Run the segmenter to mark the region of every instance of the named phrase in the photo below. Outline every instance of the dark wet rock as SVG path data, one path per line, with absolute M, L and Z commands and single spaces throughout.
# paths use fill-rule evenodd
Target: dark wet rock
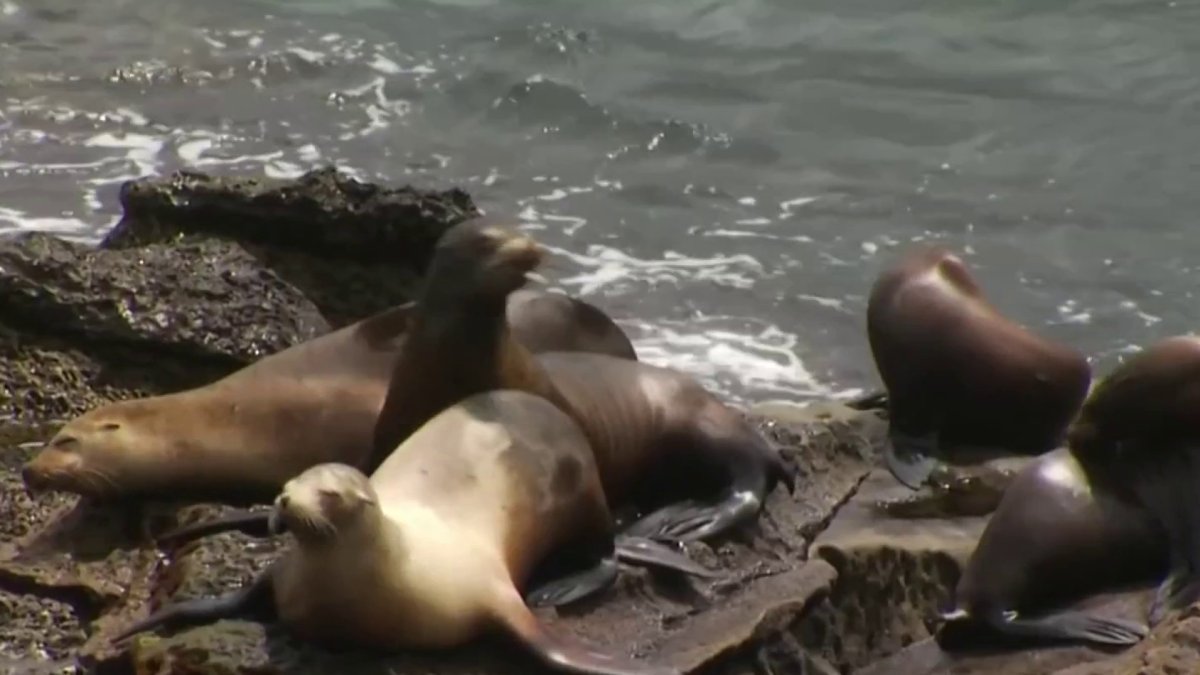
M 182 170 L 164 178 L 147 178 L 124 184 L 120 197 L 125 215 L 101 243 L 102 248 L 128 248 L 193 236 L 218 237 L 237 241 L 313 300 L 331 323 L 338 327 L 408 299 L 442 231 L 479 212 L 467 193 L 461 190 L 422 190 L 408 186 L 392 188 L 361 182 L 331 167 L 314 170 L 294 180 L 214 176 Z
M 92 341 L 138 347 L 192 359 L 231 358 L 243 364 L 328 331 L 329 327 L 306 296 L 267 269 L 237 244 L 217 241 L 201 241 L 175 245 L 156 244 L 134 250 L 116 251 L 96 250 L 43 233 L 28 232 L 0 240 L 0 314 L 7 325 L 26 333 L 68 337 L 82 345 Z
M 262 265 L 236 243 L 210 240 L 115 251 L 96 250 L 42 233 L 25 233 L 0 239 L 0 393 L 0 418 L 43 424 L 75 415 L 107 401 L 195 386 L 213 380 L 249 362 L 327 331 L 328 325 L 308 298 Z

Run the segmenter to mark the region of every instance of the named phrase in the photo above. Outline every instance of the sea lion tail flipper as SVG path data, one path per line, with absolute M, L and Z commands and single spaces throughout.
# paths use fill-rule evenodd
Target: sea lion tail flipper
M 913 490 L 920 490 L 939 463 L 935 456 L 937 445 L 937 436 L 933 434 L 917 437 L 893 431 L 886 440 L 884 452 L 887 468 L 898 481 Z
M 553 669 L 584 675 L 683 675 L 679 669 L 598 652 L 580 641 L 565 635 L 549 631 L 532 613 L 512 586 L 498 588 L 494 618 L 541 661 Z
M 1135 644 L 1148 634 L 1148 627 L 1142 624 L 1115 618 L 1100 617 L 1078 612 L 1069 611 L 1031 619 L 1018 618 L 1010 613 L 992 622 L 993 626 L 1002 632 L 1010 635 L 1036 637 L 1051 639 L 1079 641 L 1096 644 L 1124 646 Z
M 207 520 L 174 529 L 156 538 L 158 543 L 173 546 L 180 546 L 193 540 L 233 530 L 237 530 L 254 537 L 265 538 L 271 535 L 269 528 L 270 511 L 249 511 L 243 510 L 228 515 Z
M 262 573 L 250 584 L 236 591 L 213 598 L 196 598 L 170 604 L 129 627 L 109 640 L 110 644 L 117 645 L 139 633 L 159 628 L 175 629 L 191 625 L 195 625 L 229 617 L 262 613 L 271 608 L 270 573 Z
M 610 556 L 601 559 L 593 566 L 547 581 L 527 591 L 524 595 L 524 601 L 531 606 L 538 607 L 552 606 L 557 607 L 573 603 L 590 596 L 609 587 L 616 581 L 618 574 L 617 557 Z
M 703 566 L 681 553 L 672 549 L 666 545 L 647 538 L 624 535 L 619 535 L 616 540 L 616 553 L 619 560 L 631 564 L 668 569 L 705 578 L 715 578 L 721 576 L 720 572 Z

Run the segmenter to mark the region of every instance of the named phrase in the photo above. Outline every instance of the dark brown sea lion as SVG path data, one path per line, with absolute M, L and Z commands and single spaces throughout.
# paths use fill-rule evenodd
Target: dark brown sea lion
M 1007 453 L 1038 454 L 1060 445 L 1067 426 L 1087 393 L 1092 373 L 1085 357 L 1077 351 L 1038 336 L 1002 315 L 985 297 L 960 258 L 940 247 L 922 247 L 911 250 L 879 276 L 870 293 L 867 314 L 868 336 L 874 360 L 887 391 L 890 423 L 886 461 L 898 481 L 914 489 L 923 484 L 936 463 L 936 455 L 953 455 L 956 446 L 1001 450 Z
M 1021 470 L 1005 492 L 965 568 L 956 590 L 956 609 L 943 616 L 945 621 L 984 624 L 1003 634 L 1040 640 L 1077 641 L 1111 645 L 1131 645 L 1144 637 L 1148 629 L 1142 624 L 1072 611 L 1055 611 L 1055 607 L 1084 596 L 1155 578 L 1164 570 L 1168 542 L 1147 512 L 1125 501 L 1107 478 L 1088 471 L 1069 450 L 1061 448 L 1042 455 Z
M 1167 338 L 1130 357 L 1095 386 L 1068 432 L 1068 444 L 1081 459 L 1123 479 L 1139 504 L 1146 508 L 1166 531 L 1170 544 L 1170 570 L 1159 589 L 1149 617 L 1153 625 L 1159 622 L 1167 612 L 1182 609 L 1200 600 L 1200 336 L 1186 335 Z
M 272 498 L 286 481 L 310 466 L 333 461 L 361 465 L 370 453 L 374 427 L 385 397 L 395 361 L 408 329 L 414 303 L 406 303 L 322 336 L 265 357 L 216 382 L 186 391 L 107 404 L 69 421 L 22 470 L 28 488 L 61 490 L 98 498 L 161 498 L 205 501 L 264 502 Z M 505 314 L 516 335 L 532 337 L 534 349 L 598 351 L 622 358 L 636 358 L 627 336 L 601 311 L 576 298 L 528 290 L 508 303 Z
M 590 446 L 575 422 L 542 397 L 512 390 L 487 392 L 467 398 L 434 416 L 389 456 L 370 478 L 346 464 L 315 465 L 287 483 L 275 503 L 274 522 L 284 522 L 297 544 L 245 589 L 216 599 L 199 599 L 168 606 L 113 639 L 117 643 L 138 632 L 160 626 L 176 626 L 272 608 L 285 626 L 302 639 L 338 646 L 361 646 L 383 650 L 450 649 L 494 629 L 510 634 L 550 667 L 569 672 L 603 675 L 666 674 L 677 670 L 599 653 L 574 640 L 550 631 L 530 612 L 522 593 L 539 564 L 557 551 L 569 548 L 593 552 L 592 568 L 552 582 L 550 594 L 536 589 L 523 595 L 553 596 L 557 605 L 610 584 L 616 573 L 613 563 L 613 525 Z
M 499 388 L 519 389 L 547 397 L 579 423 L 595 452 L 606 494 L 614 506 L 664 507 L 633 526 L 631 532 L 665 539 L 686 540 L 710 537 L 755 517 L 776 481 L 792 482 L 779 455 L 739 413 L 723 404 L 691 376 L 674 370 L 597 354 L 550 352 L 534 355 L 514 339 L 502 315 L 507 299 L 539 264 L 543 252 L 534 240 L 487 219 L 473 219 L 449 229 L 438 242 L 413 314 L 410 334 L 400 354 L 376 428 L 374 451 L 366 466 L 376 466 L 400 442 L 440 410 L 467 395 Z

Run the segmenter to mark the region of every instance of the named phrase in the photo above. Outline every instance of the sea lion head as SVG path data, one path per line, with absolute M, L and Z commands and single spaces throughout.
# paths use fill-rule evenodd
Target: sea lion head
M 152 488 L 163 479 L 162 473 L 149 468 L 151 464 L 161 467 L 162 461 L 147 462 L 151 459 L 166 456 L 161 448 L 150 447 L 151 434 L 144 433 L 142 421 L 154 415 L 153 407 L 140 400 L 129 400 L 105 405 L 83 414 L 65 424 L 21 470 L 23 480 L 28 490 L 34 492 L 53 490 L 68 492 L 98 499 Z
M 504 297 L 525 285 L 528 275 L 542 263 L 543 250 L 534 239 L 497 220 L 479 217 L 464 221 L 447 230 L 436 245 L 428 276 L 432 288 L 444 287 L 448 284 L 460 289 L 469 289 L 469 294 Z
M 325 463 L 313 466 L 287 482 L 276 499 L 270 521 L 270 531 L 278 533 L 286 529 L 302 542 L 315 543 L 331 541 L 366 523 L 369 514 L 378 512 L 378 497 L 367 476 L 350 465 L 338 463 Z

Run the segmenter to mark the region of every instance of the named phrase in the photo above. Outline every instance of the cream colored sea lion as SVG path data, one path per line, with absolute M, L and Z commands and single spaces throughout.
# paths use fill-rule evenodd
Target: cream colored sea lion
M 1138 504 L 1147 509 L 1167 534 L 1170 552 L 1169 572 L 1159 588 L 1150 613 L 1150 622 L 1156 625 L 1168 612 L 1179 610 L 1200 601 L 1200 335 L 1182 335 L 1163 339 L 1129 358 L 1099 382 L 1088 397 L 1068 432 L 1068 445 L 1084 461 L 1122 479 Z
M 391 453 L 370 478 L 348 465 L 328 464 L 312 467 L 287 483 L 275 503 L 274 520 L 295 536 L 295 546 L 245 589 L 216 599 L 196 599 L 165 607 L 113 639 L 117 643 L 142 630 L 214 620 L 269 605 L 295 635 L 321 644 L 361 646 L 383 650 L 446 649 L 467 643 L 487 630 L 498 629 L 512 635 L 549 666 L 569 672 L 619 675 L 673 673 L 678 671 L 595 652 L 546 629 L 529 610 L 521 595 L 536 567 L 556 550 L 573 549 L 592 552 L 594 568 L 556 582 L 555 598 L 579 595 L 562 589 L 595 591 L 597 577 L 612 578 L 602 570 L 606 550 L 612 554 L 613 526 L 592 452 L 578 425 L 544 398 L 509 389 L 472 396 L 436 415 Z
M 631 532 L 662 539 L 688 540 L 712 537 L 756 517 L 768 493 L 779 480 L 792 487 L 791 478 L 779 455 L 741 414 L 725 405 L 691 377 L 678 371 L 598 354 L 547 352 L 536 356 L 514 339 L 504 317 L 506 302 L 540 263 L 542 251 L 535 241 L 490 219 L 478 218 L 455 225 L 440 238 L 413 313 L 410 334 L 399 354 L 375 432 L 374 451 L 365 466 L 377 466 L 399 442 L 452 402 L 478 392 L 504 388 L 519 389 L 546 397 L 568 413 L 582 428 L 595 453 L 609 504 L 659 510 L 632 526 Z
M 1002 315 L 986 298 L 960 258 L 941 247 L 921 247 L 911 250 L 879 276 L 869 295 L 866 326 L 873 357 L 888 394 L 889 441 L 885 456 L 889 468 L 900 482 L 916 490 L 924 483 L 936 463 L 936 455 L 953 455 L 955 446 L 997 449 L 1010 453 L 1039 454 L 1060 445 L 1067 426 L 1087 393 L 1092 373 L 1085 357 L 1077 351 L 1039 336 Z
M 1035 639 L 1117 645 L 1135 644 L 1147 633 L 1146 625 L 1054 608 L 1062 603 L 1129 584 L 1154 579 L 1166 564 L 1167 541 L 1148 513 L 1123 500 L 1110 479 L 1090 472 L 1071 452 L 1062 447 L 1041 456 L 1021 470 L 1005 492 L 969 560 L 956 589 L 956 609 L 942 617 L 951 624 L 962 622 L 981 623 L 1007 635 Z
M 69 421 L 22 470 L 29 489 L 56 489 L 98 498 L 159 498 L 240 503 L 269 501 L 286 481 L 309 466 L 332 461 L 361 465 L 369 455 L 374 428 L 398 352 L 405 339 L 414 303 L 406 303 L 322 336 L 268 356 L 216 382 L 187 391 L 108 404 Z M 628 338 L 602 311 L 575 298 L 530 290 L 509 303 L 505 312 L 515 334 L 533 337 L 536 349 L 593 350 L 623 358 L 636 358 Z

